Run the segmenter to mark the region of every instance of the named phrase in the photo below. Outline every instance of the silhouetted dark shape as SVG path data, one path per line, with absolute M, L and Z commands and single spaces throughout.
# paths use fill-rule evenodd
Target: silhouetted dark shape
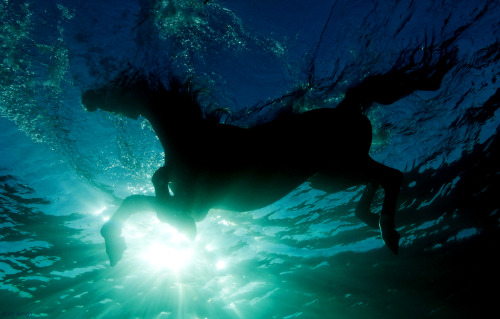
M 374 102 L 389 104 L 418 89 L 438 89 L 443 77 L 450 68 L 449 57 L 444 57 L 435 64 L 435 69 L 411 68 L 394 69 L 386 74 L 368 77 L 359 85 L 349 90 L 344 100 L 334 109 L 319 109 L 299 114 L 287 114 L 267 123 L 249 128 L 220 124 L 211 117 L 204 116 L 197 99 L 197 93 L 189 82 L 172 79 L 167 89 L 160 80 L 137 75 L 123 75 L 113 82 L 101 88 L 87 91 L 83 94 L 82 103 L 90 112 L 99 109 L 122 114 L 135 119 L 142 116 L 150 122 L 165 151 L 165 164 L 152 177 L 156 196 L 135 195 L 127 197 L 117 211 L 101 230 L 106 243 L 106 250 L 112 266 L 120 260 L 126 247 L 121 231 L 123 223 L 131 214 L 152 209 L 161 221 L 168 223 L 193 239 L 196 235 L 195 221 L 203 220 L 211 208 L 242 212 L 262 208 L 278 200 L 306 181 L 314 188 L 329 192 L 338 190 L 333 186 L 338 178 L 348 179 L 354 184 L 367 184 L 366 188 L 354 214 L 369 226 L 380 229 L 383 241 L 397 255 L 400 237 L 395 228 L 396 203 L 402 179 L 401 172 L 374 161 L 368 154 L 372 140 L 372 129 L 368 118 L 360 111 Z M 370 204 L 379 185 L 384 189 L 385 195 L 380 216 L 370 211 Z

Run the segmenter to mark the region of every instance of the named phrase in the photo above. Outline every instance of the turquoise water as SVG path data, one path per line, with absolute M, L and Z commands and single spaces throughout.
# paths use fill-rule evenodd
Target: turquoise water
M 242 1 L 80 1 L 5 1 L 0 2 L 0 45 L 0 279 L 0 317 L 101 318 L 479 318 L 496 309 L 497 294 L 488 291 L 498 279 L 497 245 L 499 241 L 499 90 L 499 30 L 500 10 L 497 1 L 400 1 L 392 4 L 386 1 Z M 229 108 L 233 124 L 248 126 L 270 120 L 286 104 L 291 103 L 296 111 L 336 106 L 347 89 L 369 75 L 388 71 L 406 52 L 431 43 L 458 48 L 457 61 L 435 93 L 418 91 L 389 106 L 375 105 L 366 112 L 375 129 L 371 157 L 405 173 L 396 223 L 402 237 L 399 256 L 394 256 L 383 244 L 378 233 L 358 221 L 353 213 L 364 186 L 326 194 L 303 185 L 275 204 L 256 211 L 237 213 L 214 210 L 198 226 L 198 238 L 192 243 L 148 213 L 134 216 L 126 225 L 128 250 L 118 266 L 110 268 L 99 229 L 124 198 L 133 194 L 154 194 L 150 178 L 166 156 L 147 121 L 135 121 L 104 112 L 87 113 L 80 104 L 81 92 L 105 83 L 130 66 L 164 76 L 179 74 L 192 76 L 205 90 L 203 98 L 207 105 Z M 377 196 L 373 209 L 380 210 L 382 196 Z

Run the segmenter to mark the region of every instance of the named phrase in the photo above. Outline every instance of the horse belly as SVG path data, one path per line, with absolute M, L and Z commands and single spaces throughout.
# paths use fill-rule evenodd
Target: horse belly
M 306 137 L 299 140 L 306 145 L 306 149 L 312 158 L 317 160 L 321 166 L 333 164 L 331 162 L 338 162 L 339 164 L 350 161 L 355 161 L 369 152 L 372 139 L 372 130 L 370 122 L 366 116 L 359 114 L 348 114 L 332 109 L 321 109 L 316 111 L 312 111 L 305 117 L 303 125 L 299 125 L 307 132 Z
M 247 170 L 249 171 L 236 173 L 222 181 L 217 185 L 211 185 L 211 191 L 216 202 L 214 203 L 213 208 L 235 211 L 249 211 L 265 207 L 277 201 L 288 194 L 304 182 L 310 176 L 302 172 L 280 171 L 256 170 Z

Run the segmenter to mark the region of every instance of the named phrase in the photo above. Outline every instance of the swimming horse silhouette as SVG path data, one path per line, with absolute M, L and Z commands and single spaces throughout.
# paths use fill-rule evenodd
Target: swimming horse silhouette
M 335 109 L 318 109 L 299 114 L 288 114 L 266 123 L 248 129 L 219 123 L 209 117 L 204 117 L 195 92 L 190 84 L 172 80 L 168 88 L 158 80 L 137 76 L 129 78 L 123 77 L 101 88 L 86 91 L 82 97 L 82 103 L 90 112 L 99 109 L 122 114 L 135 120 L 141 115 L 150 122 L 165 151 L 165 165 L 156 171 L 152 179 L 156 196 L 135 195 L 127 197 L 109 221 L 102 226 L 101 234 L 105 238 L 106 250 L 112 267 L 122 258 L 126 245 L 121 233 L 123 223 L 132 214 L 142 211 L 155 211 L 159 219 L 171 225 L 192 238 L 196 236 L 195 221 L 202 221 L 211 208 L 242 212 L 264 207 L 278 200 L 307 180 L 312 188 L 331 192 L 335 181 L 340 176 L 348 179 L 357 184 L 368 184 L 355 211 L 355 215 L 369 226 L 380 229 L 383 241 L 394 253 L 398 253 L 400 235 L 395 229 L 395 214 L 398 194 L 402 180 L 402 172 L 374 161 L 368 154 L 372 139 L 371 123 L 361 110 L 375 102 L 388 105 L 416 90 L 435 90 L 439 88 L 443 76 L 449 69 L 449 59 L 439 59 L 436 70 L 403 68 L 367 78 L 358 86 L 350 89 L 341 103 Z M 385 193 L 380 216 L 370 211 L 370 205 L 379 184 Z

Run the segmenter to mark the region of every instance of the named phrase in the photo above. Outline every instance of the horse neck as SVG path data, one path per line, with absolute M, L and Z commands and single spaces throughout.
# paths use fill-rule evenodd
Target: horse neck
M 203 134 L 206 129 L 206 123 L 202 118 L 185 116 L 178 113 L 162 112 L 154 111 L 155 109 L 164 111 L 166 109 L 153 108 L 149 108 L 149 112 L 145 112 L 141 115 L 144 117 L 150 122 L 166 153 L 172 154 L 175 150 L 188 145 L 193 145 L 195 140 L 199 138 Z

